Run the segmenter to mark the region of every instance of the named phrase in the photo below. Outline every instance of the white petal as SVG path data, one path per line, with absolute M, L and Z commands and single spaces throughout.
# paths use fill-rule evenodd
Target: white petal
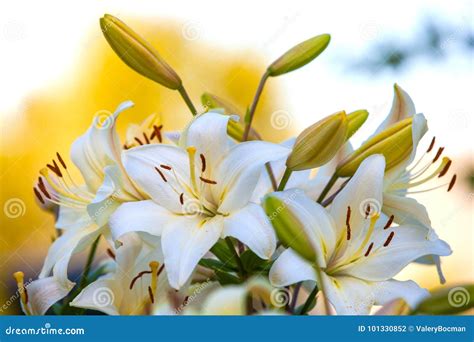
M 220 204 L 219 211 L 223 213 L 228 213 L 241 208 L 247 204 L 253 193 L 257 184 L 260 175 L 265 163 L 283 158 L 289 154 L 290 150 L 279 145 L 261 141 L 252 141 L 235 145 L 230 149 L 229 153 L 218 165 L 215 172 L 215 180 L 217 183 L 212 189 L 215 200 Z
M 230 147 L 230 140 L 227 131 L 228 120 L 235 117 L 212 112 L 208 112 L 198 116 L 191 122 L 181 135 L 179 145 L 183 148 L 190 146 L 196 147 L 197 151 L 197 155 L 203 154 L 210 165 L 215 165 L 228 151 Z
M 158 205 L 151 200 L 123 203 L 111 216 L 109 222 L 113 238 L 118 240 L 123 235 L 130 232 L 145 232 L 155 236 L 159 236 L 162 234 L 163 228 L 168 222 L 174 219 L 175 215 L 166 209 Z
M 401 298 L 413 309 L 424 299 L 429 296 L 429 292 L 427 290 L 420 287 L 413 281 L 399 281 L 391 279 L 387 281 L 374 283 L 373 288 L 374 296 L 376 305 L 384 305 L 396 299 Z
M 175 176 L 174 171 L 179 179 L 190 185 L 189 174 L 189 161 L 188 154 L 182 149 L 176 146 L 156 144 L 137 147 L 130 150 L 124 151 L 122 157 L 123 163 L 129 175 L 155 202 L 171 211 L 178 213 L 182 213 L 182 207 L 180 203 L 179 196 L 175 191 L 182 192 L 182 188 Z M 161 165 L 168 167 L 172 167 L 172 171 L 164 169 Z M 159 169 L 165 179 L 155 170 L 155 167 Z
M 269 278 L 272 285 L 278 287 L 286 286 L 307 280 L 311 280 L 316 281 L 316 274 L 314 269 L 310 264 L 291 249 L 286 249 L 273 264 L 269 273 Z
M 292 189 L 281 192 L 277 192 L 269 195 L 280 199 L 298 222 L 305 235 L 308 239 L 316 253 L 318 262 L 321 267 L 325 267 L 327 262 L 333 253 L 336 243 L 336 230 L 333 219 L 325 209 L 305 195 L 304 192 L 298 189 Z
M 220 215 L 205 221 L 203 217 L 184 217 L 177 218 L 172 221 L 164 228 L 162 236 L 162 245 L 164 257 L 165 267 L 167 271 L 169 283 L 173 288 L 178 289 L 186 282 L 199 261 L 210 249 L 218 240 L 223 230 L 223 220 Z
M 28 306 L 32 315 L 44 315 L 47 310 L 54 304 L 63 298 L 69 293 L 73 286 L 73 285 L 65 287 L 58 282 L 55 277 L 48 277 L 33 281 L 26 286 L 28 294 Z
M 384 193 L 383 198 L 383 211 L 387 216 L 394 215 L 394 221 L 399 224 L 417 224 L 424 225 L 430 228 L 431 224 L 426 208 L 416 200 L 412 198 L 386 193 Z
M 371 307 L 374 305 L 375 301 L 372 289 L 372 283 L 351 277 L 335 277 L 322 273 L 323 286 L 326 297 L 339 315 L 365 315 L 369 314 Z
M 103 277 L 92 283 L 82 290 L 80 294 L 74 298 L 70 305 L 76 307 L 95 310 L 103 312 L 109 315 L 120 315 L 119 309 L 123 294 L 120 288 L 116 286 L 114 280 L 109 277 Z
M 379 133 L 397 122 L 412 116 L 416 114 L 415 106 L 410 96 L 399 86 L 396 83 L 394 86 L 394 96 L 391 109 L 387 117 L 377 129 L 375 134 Z
M 246 287 L 240 286 L 230 286 L 218 289 L 211 293 L 203 304 L 202 315 L 246 315 L 246 296 L 248 292 Z
M 53 268 L 54 276 L 61 286 L 68 289 L 71 285 L 71 283 L 68 279 L 67 268 L 72 255 L 80 252 L 92 244 L 95 239 L 101 234 L 101 228 L 94 224 L 87 227 L 81 227 L 74 229 L 70 229 L 64 232 L 62 236 L 55 240 L 49 250 L 42 269 L 39 278 L 44 278 L 48 276 Z
M 240 210 L 224 218 L 224 229 L 222 238 L 229 236 L 235 237 L 247 246 L 262 259 L 269 259 L 275 251 L 276 245 L 276 236 L 273 228 L 262 208 L 258 205 L 250 203 Z
M 132 101 L 128 101 L 121 104 L 113 114 L 107 114 L 107 112 L 99 113 L 94 119 L 92 124 L 85 134 L 81 136 L 73 143 L 71 151 L 71 158 L 74 163 L 79 169 L 90 191 L 95 192 L 102 184 L 104 174 L 103 170 L 106 166 L 115 164 L 120 162 L 120 155 L 121 147 L 119 139 L 115 129 L 115 125 L 119 114 L 124 110 L 133 106 Z
M 88 225 L 92 224 L 92 220 L 85 208 L 78 209 L 74 208 L 71 208 L 63 206 L 59 206 L 59 211 L 58 218 L 55 224 L 56 228 L 67 230 L 68 229 L 76 229 L 82 227 L 88 226 Z
M 426 228 L 418 226 L 410 226 L 406 225 L 378 231 L 374 235 L 374 246 L 381 246 L 371 252 L 368 257 L 362 257 L 357 261 L 347 266 L 342 272 L 345 274 L 372 281 L 381 281 L 389 279 L 396 275 L 407 265 L 411 262 L 425 255 L 435 255 L 446 256 L 451 254 L 451 250 L 448 244 L 442 240 L 431 240 L 427 238 Z M 383 245 L 391 231 L 395 233 L 389 245 L 385 247 Z
M 353 239 L 357 239 L 370 220 L 366 220 L 365 212 L 368 204 L 371 206 L 372 215 L 376 211 L 380 212 L 383 202 L 382 196 L 385 161 L 383 155 L 372 155 L 363 161 L 354 175 L 340 193 L 335 198 L 330 208 L 331 215 L 334 219 L 336 228 L 338 229 L 338 236 L 346 233 L 346 219 L 349 206 L 351 208 L 350 223 Z

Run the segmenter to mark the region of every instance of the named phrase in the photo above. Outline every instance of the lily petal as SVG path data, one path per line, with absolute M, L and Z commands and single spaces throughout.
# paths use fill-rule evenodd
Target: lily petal
M 164 226 L 170 221 L 175 219 L 175 215 L 166 209 L 158 205 L 151 200 L 123 203 L 114 213 L 110 218 L 109 223 L 113 238 L 117 240 L 123 235 L 130 232 L 145 232 L 155 236 L 161 236 Z
M 182 287 L 188 279 L 200 260 L 218 240 L 221 235 L 223 228 L 223 219 L 220 215 L 209 219 L 200 216 L 192 217 L 182 216 L 176 218 L 165 227 L 162 234 L 162 246 L 164 257 L 164 261 L 167 271 L 169 283 L 173 288 L 178 289 Z
M 286 249 L 273 264 L 269 273 L 269 278 L 272 286 L 279 287 L 287 286 L 293 284 L 303 281 L 310 280 L 316 281 L 316 275 L 315 271 L 309 262 L 308 262 L 291 249 Z
M 385 162 L 383 155 L 372 155 L 363 161 L 354 175 L 340 193 L 335 198 L 330 208 L 330 212 L 335 222 L 338 237 L 346 233 L 346 221 L 348 214 L 348 207 L 350 207 L 350 216 L 349 220 L 353 239 L 357 239 L 371 221 L 366 219 L 366 214 L 367 206 L 370 206 L 371 214 L 375 211 L 380 212 L 383 201 L 382 197 Z
M 431 240 L 427 238 L 426 228 L 417 226 L 403 225 L 387 230 L 378 230 L 374 235 L 374 246 L 381 246 L 372 252 L 369 256 L 360 258 L 359 260 L 346 266 L 341 272 L 344 274 L 372 281 L 381 281 L 389 279 L 396 275 L 407 265 L 411 262 L 425 255 L 433 255 L 446 256 L 451 254 L 452 252 L 448 244 L 441 239 Z M 389 246 L 382 246 L 391 232 L 395 232 Z
M 224 230 L 222 236 L 222 238 L 229 236 L 235 237 L 246 245 L 262 259 L 270 259 L 276 248 L 276 236 L 273 228 L 263 210 L 259 205 L 250 202 L 248 205 L 236 212 L 229 215 L 228 217 L 224 218 Z
M 94 310 L 100 311 L 109 315 L 119 315 L 119 308 L 123 292 L 121 288 L 117 286 L 113 279 L 111 279 L 109 275 L 101 278 L 85 287 L 78 296 L 77 295 L 70 304 L 71 306 Z
M 420 287 L 415 282 L 411 281 L 400 281 L 392 279 L 387 281 L 374 283 L 373 289 L 374 293 L 375 303 L 377 305 L 384 305 L 389 303 L 396 299 L 401 298 L 408 304 L 410 308 L 414 309 L 422 300 L 429 296 L 429 292 L 427 290 Z
M 266 162 L 277 160 L 283 158 L 289 154 L 291 150 L 282 146 L 271 143 L 260 141 L 251 141 L 238 144 L 232 147 L 227 156 L 222 159 L 215 172 L 215 181 L 218 183 L 212 188 L 214 197 L 220 205 L 218 210 L 223 213 L 228 213 L 241 208 L 247 204 L 253 193 L 257 184 L 260 174 Z
M 181 180 L 190 185 L 189 174 L 189 163 L 188 154 L 182 149 L 176 146 L 168 145 L 154 144 L 137 147 L 123 152 L 122 159 L 126 170 L 131 178 L 158 204 L 176 213 L 182 213 L 182 206 L 179 199 L 179 195 L 175 191 L 182 191 Z M 171 167 L 173 170 L 166 170 L 163 166 L 167 168 Z M 157 172 L 156 167 L 161 173 Z
M 431 222 L 429 218 L 428 213 L 424 205 L 420 204 L 417 200 L 408 197 L 392 194 L 385 192 L 383 196 L 383 211 L 387 216 L 394 215 L 394 221 L 399 224 L 418 224 L 423 225 L 427 227 L 431 227 Z
M 58 218 L 55 224 L 56 228 L 65 230 L 70 229 L 76 229 L 82 227 L 88 226 L 92 224 L 92 220 L 87 211 L 86 208 L 77 209 L 63 206 L 59 206 L 59 211 Z
M 203 305 L 202 312 L 203 315 L 246 315 L 246 294 L 248 293 L 248 289 L 243 286 L 228 286 L 217 290 L 210 294 Z
M 194 118 L 180 137 L 179 145 L 183 148 L 190 146 L 194 146 L 197 150 L 197 154 L 203 154 L 210 164 L 210 165 L 214 165 L 220 160 L 223 155 L 226 155 L 230 147 L 230 139 L 227 133 L 227 126 L 230 119 L 236 120 L 238 117 L 220 114 L 213 112 L 208 112 Z
M 28 304 L 30 311 L 32 315 L 44 315 L 49 308 L 54 304 L 63 298 L 69 293 L 73 286 L 66 287 L 62 286 L 58 282 L 55 277 L 48 277 L 39 279 L 32 282 L 27 285 L 28 297 Z

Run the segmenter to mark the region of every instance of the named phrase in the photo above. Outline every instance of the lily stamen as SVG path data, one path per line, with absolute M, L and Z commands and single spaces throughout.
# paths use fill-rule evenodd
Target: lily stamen
M 383 245 L 383 247 L 387 247 L 389 245 L 393 238 L 395 234 L 395 233 L 393 230 L 389 235 L 387 239 Z
M 206 169 L 206 160 L 203 154 L 200 154 L 201 164 L 201 172 L 204 173 Z
M 201 176 L 199 177 L 201 181 L 205 183 L 214 185 L 218 183 L 217 182 L 212 180 L 207 179 Z
M 390 227 L 394 220 L 394 215 L 391 215 L 389 219 L 383 228 L 384 230 L 390 228 Z
M 347 240 L 350 240 L 351 236 L 350 218 L 351 214 L 351 209 L 349 205 L 347 208 L 346 222 L 347 234 Z
M 161 170 L 158 169 L 160 168 L 155 167 L 155 169 L 161 177 L 164 182 L 168 182 L 168 181 L 165 176 Z
M 374 244 L 372 241 L 368 248 L 365 254 L 363 255 L 366 257 L 369 255 L 374 245 Z
M 24 273 L 20 271 L 16 271 L 13 275 L 17 283 L 18 291 L 20 295 L 20 299 L 23 305 L 24 310 L 27 315 L 31 315 L 30 309 L 28 307 L 28 293 L 25 285 L 24 284 Z
M 185 150 L 187 150 L 189 158 L 190 176 L 192 184 L 193 190 L 197 193 L 198 193 L 198 189 L 196 180 L 195 167 L 195 157 L 196 149 L 194 146 L 190 146 Z
M 434 163 L 438 160 L 444 150 L 444 147 L 440 147 L 437 152 L 436 156 L 434 157 L 433 162 Z

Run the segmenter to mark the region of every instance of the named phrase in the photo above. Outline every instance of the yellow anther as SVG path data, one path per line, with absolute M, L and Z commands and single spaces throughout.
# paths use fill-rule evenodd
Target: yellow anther
M 186 149 L 188 153 L 189 159 L 190 172 L 190 176 L 192 184 L 193 189 L 197 194 L 197 186 L 195 170 L 195 159 L 196 149 L 194 146 L 190 146 L 186 148 Z
M 28 299 L 26 289 L 24 285 L 24 273 L 20 271 L 16 271 L 18 272 L 13 273 L 13 277 L 14 277 L 17 283 L 18 291 L 19 292 L 21 301 L 26 314 L 29 315 L 31 314 L 27 305 L 28 303 Z
M 160 265 L 160 263 L 156 261 L 151 261 L 149 264 L 150 269 L 151 273 L 151 289 L 153 297 L 156 297 L 157 284 L 158 278 L 158 269 Z

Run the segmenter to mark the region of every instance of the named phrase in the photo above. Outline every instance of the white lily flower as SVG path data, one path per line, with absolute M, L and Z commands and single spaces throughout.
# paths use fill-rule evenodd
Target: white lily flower
M 402 298 L 412 307 L 429 293 L 412 281 L 399 281 L 391 279 L 409 263 L 424 255 L 449 255 L 452 251 L 444 241 L 427 239 L 425 233 L 416 226 L 407 224 L 394 227 L 389 226 L 387 217 L 376 210 L 374 203 L 383 203 L 383 181 L 385 165 L 383 155 L 373 155 L 362 162 L 356 173 L 334 200 L 328 211 L 297 190 L 291 190 L 270 194 L 284 201 L 290 211 L 300 223 L 302 228 L 311 239 L 321 272 L 322 284 L 326 296 L 338 314 L 368 314 L 372 305 L 383 305 L 396 298 Z M 307 280 L 317 281 L 316 271 L 313 265 L 301 257 L 289 248 L 274 262 L 269 275 L 273 286 L 285 286 Z
M 59 214 L 55 227 L 62 231 L 61 236 L 55 240 L 49 250 L 38 280 L 30 284 L 30 298 L 32 303 L 40 303 L 38 307 L 32 308 L 31 312 L 43 314 L 53 303 L 65 297 L 75 284 L 68 279 L 67 272 L 69 261 L 73 255 L 86 249 L 102 234 L 107 232 L 106 224 L 111 213 L 123 202 L 141 200 L 147 198 L 127 176 L 121 162 L 122 147 L 115 128 L 117 118 L 121 112 L 134 105 L 130 100 L 118 106 L 114 113 L 102 112 L 94 117 L 92 124 L 87 131 L 74 142 L 71 151 L 71 159 L 83 176 L 85 185 L 78 185 L 73 179 L 69 172 L 68 166 L 58 152 L 56 160 L 42 169 L 35 192 L 38 199 L 41 203 L 49 202 L 59 205 Z M 151 141 L 161 128 L 155 126 L 147 142 Z M 146 123 L 151 123 L 152 119 L 147 119 Z M 52 271 L 53 276 L 49 276 Z
M 157 302 L 163 301 L 169 289 L 164 270 L 163 257 L 159 247 L 159 238 L 150 236 L 142 237 L 135 233 L 131 233 L 121 237 L 121 244 L 116 251 L 115 270 L 111 273 L 103 276 L 86 287 L 70 304 L 72 306 L 100 311 L 110 315 L 137 315 L 149 313 Z
M 255 252 L 259 257 L 269 259 L 277 246 L 275 234 L 261 207 L 250 201 L 261 171 L 266 162 L 283 158 L 290 153 L 289 149 L 268 142 L 254 141 L 237 144 L 232 144 L 227 134 L 227 126 L 230 116 L 209 112 L 196 117 L 188 126 L 180 137 L 179 146 L 161 145 L 143 146 L 123 152 L 123 163 L 130 176 L 153 200 L 123 204 L 111 217 L 110 223 L 115 239 L 130 231 L 144 231 L 157 236 L 162 236 L 162 246 L 168 275 L 171 286 L 178 289 L 184 284 L 203 255 L 221 238 L 231 236 L 237 238 Z

